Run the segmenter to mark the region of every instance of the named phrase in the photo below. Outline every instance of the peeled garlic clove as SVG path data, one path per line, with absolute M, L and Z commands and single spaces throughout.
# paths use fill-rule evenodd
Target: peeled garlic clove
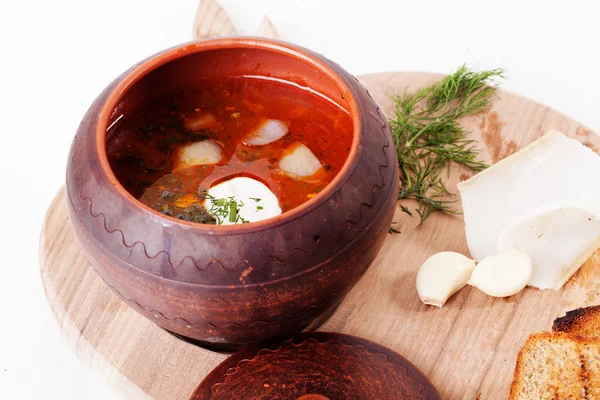
M 204 140 L 198 142 L 187 144 L 179 151 L 178 166 L 181 167 L 188 167 L 196 165 L 206 165 L 215 164 L 221 161 L 222 156 L 221 153 L 221 149 L 217 144 L 210 140 Z
M 287 134 L 288 130 L 287 124 L 282 121 L 277 120 L 267 119 L 254 131 L 243 138 L 242 142 L 247 145 L 256 146 L 266 145 L 278 140 Z
M 532 275 L 532 261 L 529 255 L 521 249 L 515 247 L 503 253 L 485 258 L 478 263 L 474 270 L 468 283 L 490 296 L 497 297 L 504 297 L 511 296 L 519 292 L 526 287 Z
M 425 304 L 442 307 L 448 299 L 451 296 L 466 285 L 476 264 L 475 261 L 461 254 L 453 252 L 442 252 L 434 255 L 425 261 L 418 271 L 416 279 L 417 289 L 420 298 Z
M 322 167 L 322 165 L 319 160 L 309 148 L 303 144 L 299 143 L 295 143 L 284 150 L 284 155 L 279 162 L 279 168 L 282 170 L 298 177 L 305 177 L 313 175 Z

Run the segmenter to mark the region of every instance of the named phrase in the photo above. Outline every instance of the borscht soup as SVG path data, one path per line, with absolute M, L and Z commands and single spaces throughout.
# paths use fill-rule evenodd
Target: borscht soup
M 350 152 L 353 135 L 352 120 L 348 111 L 321 94 L 296 84 L 273 78 L 256 76 L 242 76 L 224 79 L 207 79 L 200 85 L 171 94 L 146 99 L 115 122 L 107 133 L 106 149 L 110 165 L 119 182 L 140 202 L 165 215 L 192 222 L 211 224 L 237 224 L 259 221 L 284 213 L 308 201 L 324 189 L 341 170 Z

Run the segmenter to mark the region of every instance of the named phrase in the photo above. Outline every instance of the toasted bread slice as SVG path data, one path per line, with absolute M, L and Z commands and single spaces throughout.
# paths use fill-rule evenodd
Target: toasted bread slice
M 600 399 L 598 393 L 600 386 L 595 386 L 599 383 L 600 361 L 600 338 L 591 338 L 565 333 L 540 332 L 531 335 L 519 353 L 509 399 L 518 400 L 563 399 Z
M 587 374 L 588 384 L 586 388 L 588 399 L 600 399 L 600 349 L 598 345 L 585 341 L 581 343 L 581 348 L 580 353 L 582 357 L 582 364 Z M 600 339 L 590 339 L 588 336 L 588 340 L 598 342 Z
M 582 308 L 567 312 L 565 316 L 558 318 L 554 321 L 552 330 L 556 332 L 562 332 L 571 333 L 579 335 L 600 338 L 600 305 Z
M 600 339 L 600 305 L 596 305 L 567 312 L 565 316 L 555 320 L 553 324 L 553 331 L 558 332 L 564 332 L 592 338 L 596 338 Z M 590 398 L 600 399 L 600 368 L 598 365 L 600 357 L 600 352 L 592 346 L 590 349 L 586 346 L 582 352 L 585 357 L 586 367 L 588 371 L 589 389 Z

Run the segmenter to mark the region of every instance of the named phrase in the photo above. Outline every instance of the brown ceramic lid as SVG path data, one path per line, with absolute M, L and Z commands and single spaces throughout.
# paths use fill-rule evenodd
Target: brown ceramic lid
M 285 399 L 296 400 L 379 399 L 440 399 L 437 391 L 423 374 L 405 358 L 387 348 L 363 339 L 343 334 L 318 332 L 301 334 L 282 341 L 271 341 L 258 346 L 244 349 L 225 360 L 203 380 L 192 395 L 190 400 L 227 399 Z

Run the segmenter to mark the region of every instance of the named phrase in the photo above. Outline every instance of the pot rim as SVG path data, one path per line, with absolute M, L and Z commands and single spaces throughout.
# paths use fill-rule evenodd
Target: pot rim
M 346 182 L 356 166 L 361 150 L 360 143 L 361 121 L 360 110 L 352 89 L 340 74 L 320 58 L 305 48 L 281 41 L 262 38 L 237 36 L 189 42 L 169 49 L 154 55 L 134 66 L 112 91 L 101 108 L 96 126 L 95 138 L 96 150 L 100 168 L 122 200 L 130 203 L 135 207 L 150 215 L 204 234 L 219 235 L 244 234 L 273 228 L 301 217 L 319 207 Z M 278 53 L 309 64 L 321 72 L 337 86 L 349 105 L 353 126 L 353 137 L 350 152 L 342 168 L 329 184 L 313 198 L 298 206 L 277 216 L 263 220 L 246 224 L 222 225 L 203 224 L 182 220 L 160 213 L 141 202 L 128 192 L 118 180 L 109 164 L 106 149 L 106 136 L 109 125 L 109 119 L 116 107 L 127 91 L 149 73 L 170 62 L 200 52 L 234 48 L 232 49 L 259 49 Z

